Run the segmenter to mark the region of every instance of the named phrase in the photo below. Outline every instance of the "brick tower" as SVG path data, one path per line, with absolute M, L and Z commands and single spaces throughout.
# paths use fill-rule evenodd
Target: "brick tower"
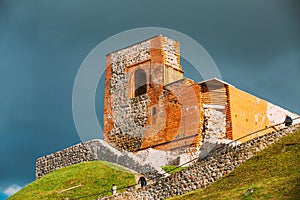
M 104 103 L 104 139 L 117 148 L 129 151 L 136 151 L 143 148 L 151 147 L 164 150 L 169 150 L 183 146 L 199 143 L 200 120 L 196 120 L 194 124 L 186 124 L 187 110 L 189 111 L 189 118 L 194 117 L 200 119 L 199 99 L 199 92 L 194 93 L 193 81 L 183 78 L 184 73 L 180 64 L 180 58 L 179 43 L 163 36 L 159 35 L 150 39 L 112 53 L 108 54 L 106 60 L 105 96 Z M 187 95 L 183 93 L 191 93 L 192 90 L 194 102 L 185 105 L 181 104 L 191 99 L 191 95 Z

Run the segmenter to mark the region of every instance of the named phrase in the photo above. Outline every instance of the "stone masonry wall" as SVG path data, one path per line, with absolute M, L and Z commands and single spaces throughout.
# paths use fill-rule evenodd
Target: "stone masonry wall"
M 252 157 L 255 154 L 277 141 L 284 136 L 300 128 L 300 123 L 289 128 L 284 129 L 278 132 L 274 132 L 258 137 L 236 146 L 231 146 L 224 150 L 199 162 L 180 172 L 171 175 L 165 178 L 162 178 L 153 184 L 133 192 L 129 192 L 121 193 L 116 196 L 104 197 L 103 200 L 114 199 L 141 199 L 146 200 L 159 199 L 163 199 L 179 195 L 198 189 L 203 189 L 232 171 L 241 164 Z
M 157 36 L 150 39 L 117 51 L 107 55 L 106 69 L 104 115 L 104 139 L 112 145 L 120 150 L 124 150 L 132 152 L 151 147 L 160 150 L 177 150 L 177 148 L 186 148 L 189 146 L 194 149 L 200 145 L 200 136 L 203 120 L 201 107 L 200 86 L 187 79 L 183 79 L 183 72 L 180 63 L 180 55 L 179 42 L 161 36 Z M 145 86 L 146 93 L 137 95 L 136 92 L 139 85 Z M 195 119 L 191 123 L 190 118 Z
M 201 91 L 203 99 L 204 119 L 204 123 L 202 135 L 203 139 L 200 148 L 200 158 L 205 157 L 209 152 L 223 144 L 228 142 L 231 140 L 227 140 L 226 133 L 226 117 L 227 113 L 226 111 L 227 99 L 226 88 L 224 84 L 219 82 L 216 83 L 212 81 L 209 81 L 201 84 Z
M 173 40 L 166 37 L 163 37 L 162 44 L 162 48 L 164 52 L 165 56 L 165 62 L 166 64 L 175 68 L 181 69 L 180 64 L 180 51 L 179 42 L 177 42 Z
M 57 169 L 61 168 L 82 162 L 95 160 L 94 158 L 86 147 L 84 143 L 80 143 L 65 149 L 49 155 L 41 157 L 36 160 L 36 179 L 40 178 L 45 175 Z
M 226 114 L 224 114 L 224 108 L 226 107 L 208 105 L 204 105 L 204 129 L 202 134 L 203 136 L 203 140 L 200 147 L 200 157 L 204 157 L 211 151 L 224 143 L 231 140 L 226 140 Z
M 162 48 L 165 59 L 165 66 L 164 85 L 174 82 L 183 78 L 183 72 L 182 68 L 180 64 L 180 47 L 179 42 L 177 42 L 171 39 L 164 37 L 162 39 Z
M 144 126 L 147 122 L 147 107 L 145 106 L 149 101 L 147 96 L 145 93 L 142 97 L 138 97 L 134 100 L 131 100 L 127 95 L 126 91 L 128 90 L 129 76 L 126 72 L 126 67 L 144 60 L 149 59 L 150 55 L 150 41 L 148 40 L 124 49 L 111 53 L 110 56 L 112 65 L 111 70 L 112 75 L 110 78 L 110 88 L 106 88 L 111 95 L 105 99 L 110 98 L 110 102 L 112 103 L 112 112 L 110 117 L 113 119 L 113 128 L 110 132 L 107 138 L 110 143 L 119 149 L 130 151 L 133 151 L 141 147 L 142 139 L 142 135 L 145 130 Z
M 99 160 L 115 163 L 134 170 L 144 175 L 149 178 L 157 177 L 160 174 L 164 173 L 162 169 L 151 164 L 152 163 L 145 162 L 140 159 L 132 153 L 125 152 L 121 152 L 117 150 L 104 141 L 102 140 L 93 140 L 78 144 L 52 154 L 42 157 L 38 158 L 36 162 L 36 177 L 37 179 L 57 169 L 69 166 L 75 164 L 88 161 Z

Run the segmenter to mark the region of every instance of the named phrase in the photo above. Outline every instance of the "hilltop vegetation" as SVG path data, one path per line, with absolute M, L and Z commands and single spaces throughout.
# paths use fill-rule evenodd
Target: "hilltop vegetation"
M 252 199 L 300 199 L 300 130 L 299 130 L 285 137 L 265 150 L 259 153 L 234 170 L 234 171 L 215 183 L 203 190 L 199 190 L 180 196 L 170 199 L 175 200 L 185 200 L 206 199 L 213 200 Z
M 116 184 L 118 188 L 126 187 L 126 186 L 135 184 L 135 178 L 133 174 L 111 163 L 100 161 L 94 161 L 90 162 L 81 163 L 57 170 L 39 179 L 28 185 L 11 197 L 8 200 L 32 199 L 53 199 L 76 198 L 87 195 L 92 194 L 102 193 L 102 196 L 110 195 L 112 193 L 110 191 L 112 184 Z M 98 195 L 83 199 L 94 199 L 100 196 Z M 73 187 L 76 188 L 69 190 L 66 190 Z
M 180 167 L 174 166 L 170 165 L 172 166 L 165 166 L 161 168 L 166 172 L 170 174 L 173 174 L 177 172 L 181 171 L 187 167 Z

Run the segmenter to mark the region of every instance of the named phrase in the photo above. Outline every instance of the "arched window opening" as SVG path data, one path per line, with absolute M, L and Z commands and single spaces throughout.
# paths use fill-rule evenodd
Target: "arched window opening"
M 135 97 L 146 93 L 147 92 L 146 79 L 146 74 L 144 70 L 140 69 L 139 69 L 135 71 L 134 78 Z

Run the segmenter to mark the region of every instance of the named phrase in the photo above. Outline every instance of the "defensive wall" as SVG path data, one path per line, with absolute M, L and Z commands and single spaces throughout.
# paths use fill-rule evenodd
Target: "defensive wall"
M 93 140 L 78 144 L 72 146 L 52 154 L 38 158 L 36 162 L 36 179 L 37 179 L 55 170 L 72 165 L 83 162 L 91 161 L 96 160 L 100 160 L 115 163 L 136 171 L 144 175 L 149 178 L 157 177 L 160 174 L 164 173 L 162 169 L 149 163 L 143 161 L 136 156 L 132 153 L 128 152 L 121 152 L 112 147 L 103 140 Z

